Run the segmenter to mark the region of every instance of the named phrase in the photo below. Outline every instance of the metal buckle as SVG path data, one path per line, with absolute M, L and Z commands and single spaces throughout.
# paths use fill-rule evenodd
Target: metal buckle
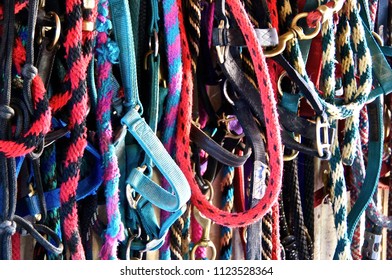
M 140 201 L 141 197 L 139 194 L 137 194 L 135 190 L 128 184 L 126 186 L 126 197 L 130 207 L 136 210 L 137 208 L 138 202 Z
M 321 118 L 319 115 L 316 120 L 316 146 L 319 157 L 322 158 L 328 157 L 329 159 L 330 153 L 329 149 L 330 149 L 331 144 L 329 142 L 329 131 L 328 133 L 329 124 L 327 121 L 323 122 L 322 123 Z M 323 137 L 321 137 L 321 128 L 323 131 Z

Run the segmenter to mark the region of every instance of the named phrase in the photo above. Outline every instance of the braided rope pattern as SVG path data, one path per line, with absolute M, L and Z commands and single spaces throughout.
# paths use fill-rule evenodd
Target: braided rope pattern
M 162 142 L 167 151 L 173 156 L 176 152 L 173 145 L 174 143 L 177 124 L 177 118 L 182 82 L 182 72 L 181 47 L 179 23 L 178 17 L 179 13 L 178 5 L 176 0 L 166 0 L 162 2 L 163 6 L 165 41 L 165 47 L 167 56 L 168 74 L 168 94 L 165 103 L 163 124 L 162 137 Z M 165 243 L 161 248 L 161 252 L 168 250 L 170 246 L 170 234 L 168 234 Z M 166 219 L 169 213 L 162 211 L 161 217 L 162 221 Z M 167 181 L 163 179 L 162 184 L 165 189 L 169 188 Z M 176 238 L 179 242 L 181 229 L 178 229 Z M 175 248 L 181 248 L 181 244 L 178 244 Z M 173 252 L 174 256 L 179 253 Z
M 175 159 L 187 179 L 188 182 L 197 184 L 194 180 L 194 175 L 191 167 L 190 134 L 192 115 L 192 108 L 193 98 L 192 100 L 193 88 L 192 59 L 184 22 L 183 11 L 183 5 L 182 0 L 177 0 L 177 3 L 179 11 L 178 16 L 180 33 L 181 51 L 182 64 L 183 68 L 182 77 L 182 85 L 179 105 L 178 107 L 177 124 L 178 122 L 175 138 Z M 191 204 L 188 204 L 187 209 L 182 218 L 184 222 L 182 234 L 181 247 L 184 257 L 184 259 L 188 259 L 190 250 L 189 246 L 190 242 L 190 235 L 191 221 Z
M 100 0 L 98 5 L 97 28 L 97 41 L 96 48 L 98 68 L 97 107 L 97 132 L 99 140 L 99 145 L 103 160 L 104 178 L 103 185 L 105 189 L 107 218 L 108 221 L 105 236 L 104 243 L 100 251 L 100 258 L 105 260 L 110 259 L 117 259 L 117 250 L 118 242 L 124 240 L 124 227 L 121 220 L 119 206 L 119 179 L 120 175 L 117 158 L 112 140 L 113 132 L 111 122 L 111 103 L 114 91 L 113 92 L 112 83 L 110 77 L 112 64 L 118 62 L 118 55 L 119 51 L 115 42 L 111 41 L 108 34 L 111 29 L 111 22 L 109 18 L 109 5 L 108 0 Z
M 92 52 L 95 32 L 87 31 L 82 31 L 83 16 L 87 20 L 95 23 L 96 13 L 96 7 L 92 10 L 82 11 L 82 2 L 79 0 L 68 0 L 66 3 L 66 12 L 65 16 L 68 26 L 68 30 L 64 44 L 69 74 L 69 82 L 71 97 L 68 104 L 70 112 L 69 122 L 70 136 L 70 142 L 67 148 L 65 159 L 62 163 L 63 175 L 59 178 L 60 188 L 61 216 L 65 240 L 69 246 L 70 255 L 72 259 L 85 259 L 84 250 L 82 246 L 78 226 L 78 217 L 76 203 L 76 190 L 80 175 L 80 170 L 81 162 L 87 142 L 86 116 L 88 108 L 87 101 L 88 97 L 87 94 L 86 75 L 88 65 L 92 57 Z
M 343 83 L 345 94 L 345 99 L 346 103 L 364 99 L 366 101 L 371 89 L 372 84 L 371 61 L 370 52 L 366 44 L 364 31 L 358 11 L 356 0 L 350 0 L 343 6 L 341 20 L 338 26 L 342 25 L 342 30 L 338 33 L 340 34 L 338 44 L 341 49 L 340 55 L 342 59 L 341 63 L 342 67 Z M 350 166 L 355 156 L 356 140 L 358 132 L 359 122 L 359 110 L 354 110 L 352 116 L 346 119 L 344 131 L 343 152 L 342 150 L 343 162 Z M 354 73 L 354 61 L 350 49 L 349 35 L 351 38 L 353 47 L 356 52 L 358 64 L 359 85 L 357 89 Z M 352 29 L 348 26 L 348 22 L 345 23 L 347 18 Z M 364 106 L 362 105 L 358 107 L 360 109 Z M 346 13 L 346 19 L 343 13 Z M 350 30 L 352 34 L 350 35 Z
M 234 188 L 233 184 L 234 172 L 234 168 L 230 166 L 224 166 L 222 169 L 222 178 L 220 182 L 222 193 L 221 197 L 221 201 L 222 209 L 227 212 L 231 212 L 233 210 L 234 198 Z M 232 243 L 233 229 L 223 226 L 220 229 L 221 238 L 220 236 L 220 260 L 230 260 L 232 256 Z
M 182 249 L 182 235 L 185 224 L 184 218 L 181 216 L 180 218 L 176 220 L 174 224 L 170 227 L 170 234 L 171 232 L 170 239 L 170 249 L 171 259 L 176 260 L 183 260 Z
M 273 222 L 272 231 L 272 260 L 280 260 L 281 258 L 281 252 L 280 233 L 279 229 L 280 225 L 279 220 L 280 213 L 279 212 L 279 203 L 278 201 L 273 205 L 272 210 L 272 224 Z
M 177 117 L 180 98 L 182 79 L 182 71 L 181 48 L 180 33 L 178 16 L 179 14 L 178 6 L 176 0 L 164 0 L 163 3 L 164 18 L 165 38 L 165 43 L 168 62 L 168 94 L 165 106 L 164 119 L 164 128 L 162 137 L 162 141 L 166 149 L 170 152 L 172 152 L 175 132 L 177 124 Z
M 272 215 L 272 211 L 266 213 L 264 217 L 262 219 L 262 236 L 261 234 L 262 240 L 262 259 L 265 260 L 271 260 L 272 258 L 273 243 L 272 242 L 273 224 Z
M 349 241 L 347 237 L 347 224 L 346 220 L 347 216 L 347 195 L 345 186 L 345 182 L 343 166 L 341 158 L 338 140 L 336 135 L 331 144 L 331 158 L 329 162 L 330 176 L 330 182 L 335 225 L 337 232 L 337 240 L 338 240 L 334 258 L 343 259 L 350 259 L 351 257 Z M 335 65 L 334 61 L 335 57 L 335 43 L 333 31 L 333 24 L 332 20 L 327 20 L 322 27 L 322 47 L 323 51 L 322 58 L 322 69 L 320 86 L 324 93 L 325 99 L 330 102 L 333 102 L 335 91 L 336 80 L 335 79 Z M 336 121 L 332 121 L 331 127 L 336 128 Z
M 195 74 L 197 67 L 197 59 L 199 55 L 199 45 L 201 33 L 200 31 L 201 17 L 201 5 L 200 0 L 190 0 L 184 1 L 186 4 L 186 8 L 182 10 L 185 14 L 184 18 L 185 20 L 184 25 L 185 25 L 188 42 L 192 59 L 192 73 Z
M 271 175 L 269 179 L 266 194 L 255 207 L 246 211 L 239 213 L 228 213 L 217 208 L 207 202 L 197 185 L 191 182 L 192 194 L 191 201 L 201 212 L 205 216 L 218 224 L 233 227 L 240 227 L 248 225 L 258 220 L 267 212 L 268 212 L 277 199 L 281 187 L 282 169 L 282 164 L 283 160 L 282 155 L 280 134 L 278 129 L 276 129 L 279 125 L 278 118 L 278 114 L 276 110 L 276 104 L 267 65 L 261 48 L 258 43 L 254 30 L 241 3 L 236 0 L 228 0 L 227 3 L 230 8 L 237 23 L 243 33 L 253 61 L 259 88 L 261 93 L 261 100 L 264 110 L 267 128 L 267 148 L 270 160 L 270 167 Z

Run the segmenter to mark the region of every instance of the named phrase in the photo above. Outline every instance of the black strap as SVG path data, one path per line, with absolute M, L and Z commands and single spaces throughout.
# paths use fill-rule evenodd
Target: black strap
M 318 151 L 314 148 L 316 144 L 316 134 L 320 133 L 320 137 L 324 137 L 323 131 L 316 131 L 316 124 L 304 118 L 298 116 L 279 106 L 277 106 L 282 130 L 281 129 L 282 140 L 283 144 L 288 148 L 314 156 L 319 157 Z M 251 83 L 243 73 L 240 67 L 231 53 L 230 48 L 225 48 L 225 57 L 224 62 L 220 64 L 222 71 L 236 91 L 248 104 L 253 114 L 263 127 L 265 127 L 264 122 L 263 110 L 259 96 L 259 93 L 255 86 Z M 290 133 L 298 134 L 313 141 L 312 147 L 308 147 L 294 140 Z M 334 129 L 328 128 L 328 140 L 330 144 L 334 134 Z M 325 150 L 322 159 L 328 159 L 330 155 L 329 151 Z

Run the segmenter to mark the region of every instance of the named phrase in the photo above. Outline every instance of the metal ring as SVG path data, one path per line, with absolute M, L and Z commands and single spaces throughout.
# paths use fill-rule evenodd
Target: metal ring
M 217 252 L 216 248 L 214 244 L 211 240 L 207 240 L 209 241 L 201 241 L 195 244 L 190 253 L 190 260 L 195 260 L 195 255 L 197 248 L 201 247 L 204 248 L 211 248 L 212 255 L 211 256 L 210 260 L 215 260 L 216 258 Z M 203 244 L 204 243 L 206 244 Z
M 59 16 L 58 17 L 57 13 L 51 11 L 47 14 L 55 18 L 55 22 L 56 26 L 55 29 L 56 27 L 55 35 L 51 44 L 47 46 L 48 51 L 49 50 L 52 50 L 58 42 L 61 34 L 61 22 Z

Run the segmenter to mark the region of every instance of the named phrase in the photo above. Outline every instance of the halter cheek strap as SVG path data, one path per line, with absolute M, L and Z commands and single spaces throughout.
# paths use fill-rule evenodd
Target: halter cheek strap
M 170 212 L 174 216 L 168 219 L 164 225 L 160 228 L 160 233 L 158 239 L 148 246 L 156 249 L 162 244 L 161 240 L 167 232 L 169 224 L 175 221 L 174 217 L 178 217 L 184 211 L 183 207 L 190 198 L 190 191 L 188 182 L 183 174 L 152 129 L 141 116 L 143 112 L 139 98 L 138 87 L 136 83 L 137 79 L 135 63 L 135 48 L 133 40 L 133 34 L 129 8 L 128 3 L 122 0 L 110 0 L 109 3 L 113 16 L 113 28 L 116 40 L 120 49 L 120 68 L 125 94 L 125 106 L 127 110 L 126 114 L 122 117 L 121 122 L 128 130 L 152 162 L 157 168 L 170 185 L 169 191 L 164 189 L 152 180 L 150 176 L 145 174 L 145 170 L 144 166 L 132 169 L 126 181 L 127 185 L 133 188 L 138 194 L 151 203 L 161 209 Z

